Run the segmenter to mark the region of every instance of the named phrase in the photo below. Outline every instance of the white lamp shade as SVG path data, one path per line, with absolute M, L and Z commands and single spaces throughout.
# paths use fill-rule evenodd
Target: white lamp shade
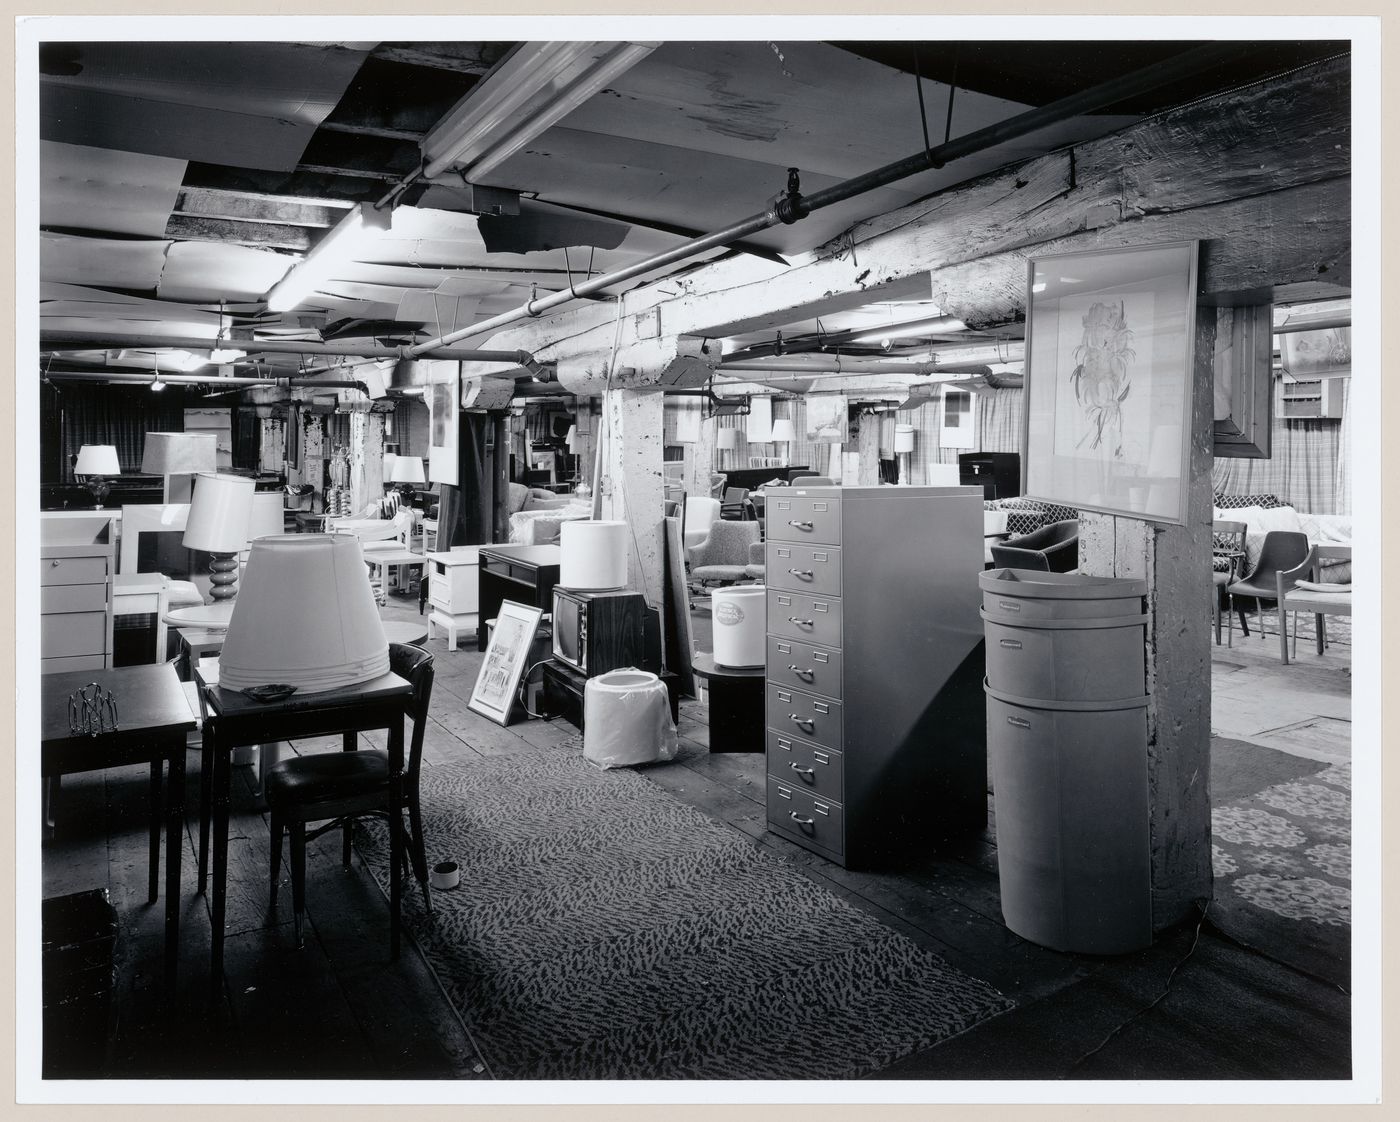
M 73 469 L 75 474 L 86 475 L 115 476 L 122 473 L 115 445 L 83 445 L 80 449 L 77 462 Z
M 397 455 L 391 465 L 389 478 L 391 482 L 400 483 L 421 484 L 425 482 L 423 463 L 420 458 L 412 456 Z
M 389 671 L 388 646 L 358 539 L 348 534 L 300 534 L 257 538 L 253 543 L 220 655 L 220 686 L 236 690 L 264 684 L 290 684 L 305 694 L 341 689 L 376 679 Z
M 160 475 L 210 473 L 217 472 L 217 439 L 214 433 L 148 432 L 146 435 L 141 469 L 144 473 Z
M 735 451 L 738 447 L 739 432 L 737 428 L 726 427 L 718 429 L 716 441 L 716 446 L 718 450 Z
M 392 475 L 395 460 L 398 458 L 396 454 L 387 452 L 383 454 L 382 467 L 382 479 L 386 482 L 392 482 Z
M 182 542 L 185 547 L 215 553 L 233 553 L 241 551 L 248 540 L 253 506 L 254 482 L 251 478 L 218 474 L 198 474 Z
M 565 440 L 566 448 L 571 453 L 576 452 L 577 438 L 578 434 L 576 425 L 570 425 L 566 434 Z
M 789 443 L 795 440 L 795 432 L 792 420 L 785 418 L 780 418 L 773 421 L 771 431 L 771 441 L 775 443 Z
M 573 520 L 563 522 L 560 528 L 560 574 L 558 581 L 560 587 L 585 590 L 611 590 L 626 587 L 628 579 L 628 523 L 621 521 L 597 520 Z
M 253 497 L 248 536 L 250 540 L 269 535 L 282 535 L 285 531 L 284 506 L 282 492 L 256 492 Z
M 894 437 L 894 450 L 897 454 L 913 452 L 915 444 L 915 430 L 913 425 L 896 425 Z

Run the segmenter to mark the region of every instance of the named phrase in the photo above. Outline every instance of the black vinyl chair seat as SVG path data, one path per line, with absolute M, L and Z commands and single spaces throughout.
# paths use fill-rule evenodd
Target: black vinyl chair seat
M 1023 536 L 992 544 L 990 548 L 993 564 L 998 567 L 1055 572 L 1070 572 L 1078 568 L 1078 520 L 1067 519 L 1043 526 Z
M 354 752 L 326 753 L 284 761 L 269 769 L 265 782 L 266 798 L 270 807 L 280 807 L 289 803 L 301 805 L 372 792 L 386 784 L 388 775 L 387 753 L 377 750 L 359 750 Z

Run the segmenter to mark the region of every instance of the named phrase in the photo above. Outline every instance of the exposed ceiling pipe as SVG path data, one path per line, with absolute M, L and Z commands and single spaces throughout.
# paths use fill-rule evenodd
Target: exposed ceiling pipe
M 804 198 L 793 186 L 794 172 L 790 172 L 789 191 L 779 196 L 768 209 L 718 231 L 688 241 L 675 248 L 616 271 L 595 277 L 495 316 L 409 348 L 418 356 L 469 337 L 485 334 L 527 318 L 535 318 L 554 308 L 710 249 L 721 247 L 781 223 L 791 224 L 814 211 L 986 149 L 1081 114 L 1103 109 L 1123 100 L 1233 60 L 1247 49 L 1247 45 L 1235 41 L 1209 44 L 1050 103 L 824 189 Z
M 284 353 L 314 356 L 338 356 L 391 359 L 410 359 L 426 353 L 419 347 L 389 346 L 368 342 L 326 342 L 285 339 L 250 340 L 127 334 L 112 332 L 72 330 L 46 331 L 41 329 L 40 346 L 46 348 L 85 348 L 116 349 L 175 348 L 196 351 L 208 351 L 215 348 L 243 350 L 248 353 Z M 541 366 L 530 352 L 522 350 L 488 350 L 444 347 L 435 349 L 433 357 L 448 360 L 507 363 L 536 371 Z
M 368 395 L 370 391 L 364 382 L 349 380 L 323 380 L 295 377 L 216 377 L 187 374 L 162 374 L 158 375 L 160 383 L 170 385 L 199 385 L 211 387 L 229 387 L 272 386 L 285 389 L 295 387 L 326 388 L 355 388 Z M 115 370 L 111 372 L 51 371 L 44 376 L 51 380 L 78 381 L 122 382 L 134 384 L 149 384 L 156 380 L 155 376 L 134 371 Z

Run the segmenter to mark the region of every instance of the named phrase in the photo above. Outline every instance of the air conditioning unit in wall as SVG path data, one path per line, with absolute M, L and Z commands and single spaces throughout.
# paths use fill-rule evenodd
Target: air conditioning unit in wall
M 1327 418 L 1341 418 L 1344 380 L 1340 378 L 1325 378 L 1310 380 L 1292 380 L 1285 378 L 1281 383 L 1275 402 L 1275 416 L 1282 419 Z

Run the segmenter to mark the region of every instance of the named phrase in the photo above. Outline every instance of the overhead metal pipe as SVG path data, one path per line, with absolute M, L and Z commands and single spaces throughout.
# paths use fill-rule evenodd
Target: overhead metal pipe
M 712 248 L 718 248 L 781 223 L 792 224 L 812 212 L 1013 139 L 1080 114 L 1106 108 L 1125 99 L 1231 61 L 1247 51 L 1247 43 L 1211 43 L 1129 75 L 1122 76 L 958 138 L 806 196 L 793 189 L 790 175 L 789 189 L 766 210 L 713 233 L 690 240 L 673 249 L 615 271 L 579 283 L 480 322 L 409 348 L 417 355 L 530 318 L 658 268 Z
M 114 370 L 110 372 L 50 371 L 44 376 L 51 380 L 78 381 L 123 382 L 133 384 L 151 384 L 157 381 L 166 385 L 200 385 L 214 387 L 224 386 L 235 388 L 255 386 L 327 388 L 355 388 L 368 395 L 370 391 L 364 382 L 351 380 L 321 380 L 312 378 L 282 377 L 203 376 L 190 374 L 161 374 L 157 376 L 136 371 Z
M 40 346 L 49 348 L 80 347 L 99 349 L 132 348 L 176 348 L 195 351 L 208 351 L 216 349 L 240 350 L 249 353 L 281 353 L 314 356 L 336 356 L 389 359 L 410 359 L 426 352 L 406 346 L 389 346 L 366 342 L 324 342 L 283 339 L 247 340 L 155 335 L 140 335 L 111 332 L 74 330 L 46 331 L 41 329 Z M 522 350 L 486 350 L 467 348 L 435 348 L 434 357 L 446 360 L 510 363 L 535 371 L 541 366 L 530 352 Z

